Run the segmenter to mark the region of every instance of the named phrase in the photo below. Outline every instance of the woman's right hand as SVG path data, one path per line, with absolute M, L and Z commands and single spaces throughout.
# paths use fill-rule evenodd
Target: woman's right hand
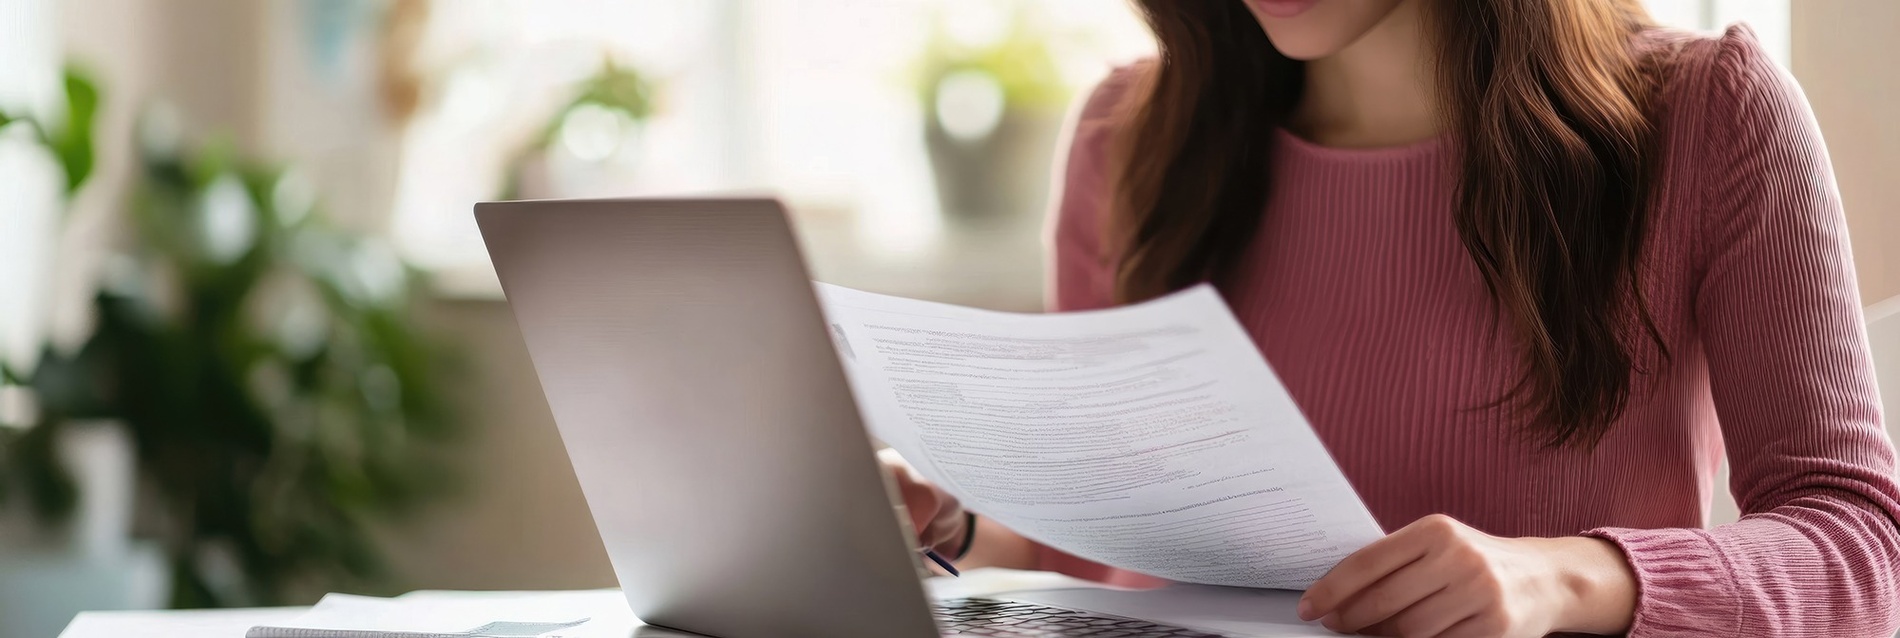
M 883 449 L 878 454 L 880 462 L 895 480 L 921 547 L 931 549 L 947 559 L 961 558 L 957 555 L 971 531 L 968 527 L 969 518 L 955 497 L 937 487 L 919 474 L 892 449 Z

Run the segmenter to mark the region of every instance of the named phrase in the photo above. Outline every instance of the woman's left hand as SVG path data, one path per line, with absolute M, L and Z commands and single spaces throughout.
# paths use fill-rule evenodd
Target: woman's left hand
M 1619 633 L 1628 630 L 1637 597 L 1635 579 L 1619 548 L 1595 538 L 1504 538 L 1487 535 L 1446 516 L 1432 514 L 1350 555 L 1310 588 L 1299 602 L 1299 616 L 1306 620 L 1320 619 L 1327 628 L 1341 632 L 1405 637 L 1540 636 L 1554 632 Z

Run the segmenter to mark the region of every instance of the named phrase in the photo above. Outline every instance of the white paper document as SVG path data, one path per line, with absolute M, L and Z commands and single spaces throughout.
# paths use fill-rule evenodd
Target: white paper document
M 1268 365 L 1213 288 L 1201 286 L 1141 304 L 1108 310 L 1057 314 L 1000 313 L 873 294 L 818 283 L 831 330 L 859 404 L 873 433 L 970 509 L 1054 548 L 1097 562 L 1182 582 L 1302 590 L 1350 553 L 1383 535 Z

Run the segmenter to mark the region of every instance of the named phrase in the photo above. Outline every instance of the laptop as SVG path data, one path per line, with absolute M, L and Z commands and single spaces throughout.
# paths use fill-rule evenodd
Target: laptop
M 1006 636 L 1204 637 L 1221 635 L 1144 619 L 1013 600 L 963 599 L 930 602 L 920 581 L 919 551 L 860 418 L 784 209 L 772 199 L 623 199 L 478 203 L 476 219 L 619 583 L 635 616 L 652 625 L 722 638 Z

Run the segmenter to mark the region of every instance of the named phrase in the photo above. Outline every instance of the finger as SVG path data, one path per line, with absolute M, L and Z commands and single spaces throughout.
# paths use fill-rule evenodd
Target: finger
M 911 520 L 913 530 L 925 545 L 931 545 L 934 540 L 932 536 L 937 532 L 932 524 L 935 518 L 938 506 L 935 496 L 927 490 L 914 496 L 906 495 L 906 508 Z
M 955 540 L 961 537 L 963 520 L 960 509 L 956 506 L 955 501 L 946 497 L 939 496 L 939 503 L 937 513 L 929 523 L 928 531 L 925 535 L 927 543 L 932 547 L 941 550 Z
M 1435 592 L 1395 615 L 1384 620 L 1368 631 L 1377 635 L 1428 638 L 1438 636 L 1459 623 L 1476 615 L 1481 608 L 1472 597 L 1461 595 L 1449 587 Z
M 1342 602 L 1323 624 L 1331 630 L 1347 633 L 1355 632 L 1391 618 L 1448 588 L 1452 574 L 1436 561 L 1428 556 L 1403 567 Z
M 1336 565 L 1301 597 L 1297 612 L 1302 620 L 1313 620 L 1334 613 L 1339 605 L 1373 583 L 1424 556 L 1431 548 L 1430 544 L 1408 534 L 1403 529 L 1353 553 Z
M 921 536 L 927 533 L 933 522 L 938 517 L 943 505 L 937 491 L 919 481 L 904 467 L 896 466 L 891 468 L 894 481 L 898 487 L 905 508 L 912 524 L 912 529 Z

